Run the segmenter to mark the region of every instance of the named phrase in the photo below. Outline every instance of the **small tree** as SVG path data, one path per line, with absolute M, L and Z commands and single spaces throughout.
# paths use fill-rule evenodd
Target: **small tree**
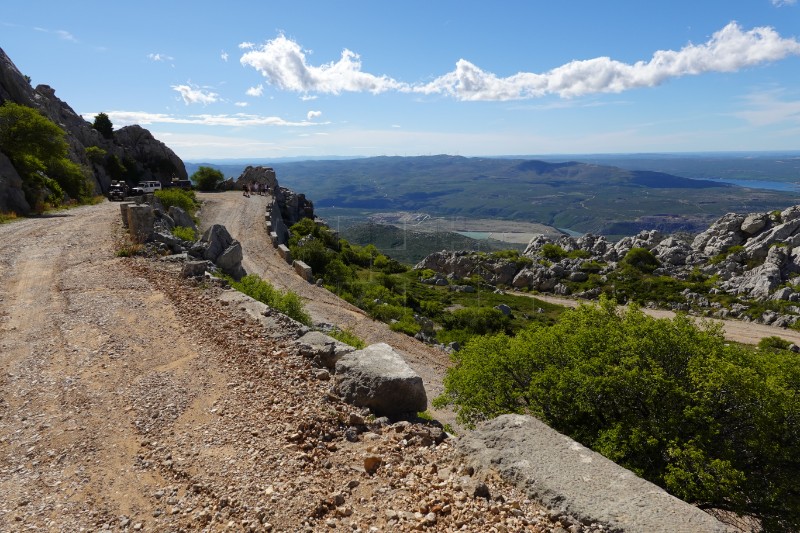
M 109 139 L 113 138 L 113 125 L 109 118 L 107 114 L 100 112 L 94 119 L 93 128 L 98 131 L 102 134 L 104 138 Z
M 220 170 L 204 166 L 200 166 L 196 172 L 191 177 L 191 179 L 200 191 L 214 191 L 224 180 L 224 175 Z

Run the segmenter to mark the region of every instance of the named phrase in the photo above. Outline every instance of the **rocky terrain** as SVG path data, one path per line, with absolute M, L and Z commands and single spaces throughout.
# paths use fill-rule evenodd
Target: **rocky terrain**
M 125 179 L 139 181 L 154 180 L 166 185 L 173 179 L 189 179 L 184 164 L 173 151 L 162 142 L 154 138 L 149 131 L 137 125 L 126 126 L 115 130 L 111 138 L 106 138 L 66 103 L 57 97 L 53 88 L 47 85 L 40 85 L 34 88 L 0 47 L 0 105 L 7 101 L 34 108 L 64 130 L 69 147 L 68 158 L 82 167 L 91 176 L 96 194 L 106 194 L 113 179 L 122 179 L 113 175 L 111 159 L 125 166 Z M 29 214 L 32 208 L 22 191 L 22 179 L 6 155 L 0 152 L 0 212 L 12 211 L 21 214 Z M 96 147 L 106 152 L 101 160 L 91 160 L 85 150 L 90 147 Z
M 800 206 L 794 206 L 781 211 L 744 214 L 730 213 L 720 218 L 707 229 L 693 238 L 665 235 L 652 229 L 612 243 L 604 237 L 589 234 L 578 238 L 563 236 L 555 239 L 541 235 L 531 240 L 523 255 L 531 260 L 527 265 L 520 262 L 467 251 L 443 251 L 432 254 L 416 265 L 418 269 L 426 268 L 457 281 L 477 274 L 489 284 L 565 296 L 572 293 L 568 282 L 585 282 L 593 270 L 603 277 L 616 271 L 628 252 L 635 248 L 645 249 L 655 257 L 659 265 L 652 273 L 684 280 L 696 272 L 717 280 L 711 294 L 728 294 L 737 298 L 738 302 L 726 307 L 694 292 L 683 292 L 683 302 L 670 305 L 671 309 L 681 311 L 691 310 L 719 318 L 739 318 L 751 320 L 745 313 L 748 300 L 767 301 L 800 302 L 800 292 L 797 288 L 800 270 Z M 794 324 L 800 314 L 800 306 L 787 306 L 788 313 L 766 312 L 755 320 L 761 323 L 784 327 Z M 593 299 L 601 292 L 597 289 L 571 294 L 575 297 Z M 553 246 L 564 252 L 564 257 L 552 257 Z

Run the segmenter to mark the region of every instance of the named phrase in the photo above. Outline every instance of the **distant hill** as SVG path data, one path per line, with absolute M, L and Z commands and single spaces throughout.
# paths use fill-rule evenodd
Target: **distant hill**
M 281 184 L 302 192 L 319 208 L 335 208 L 365 215 L 379 211 L 423 211 L 435 216 L 489 218 L 535 222 L 582 233 L 589 232 L 616 237 L 634 234 L 644 229 L 698 232 L 726 212 L 758 212 L 784 208 L 800 202 L 800 194 L 741 188 L 714 180 L 692 179 L 651 168 L 633 169 L 601 164 L 572 161 L 547 161 L 518 158 L 472 158 L 444 155 L 417 157 L 375 157 L 344 160 L 318 160 L 272 163 Z M 229 175 L 238 175 L 239 165 L 215 165 Z

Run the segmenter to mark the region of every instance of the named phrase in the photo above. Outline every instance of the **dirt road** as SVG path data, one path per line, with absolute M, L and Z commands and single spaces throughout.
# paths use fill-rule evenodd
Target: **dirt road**
M 461 480 L 465 470 L 448 442 L 429 447 L 432 434 L 425 424 L 363 424 L 364 413 L 329 396 L 330 383 L 299 354 L 282 329 L 267 331 L 243 312 L 218 298 L 221 288 L 180 278 L 180 264 L 149 258 L 121 258 L 116 255 L 122 235 L 118 205 L 105 203 L 0 226 L 0 531 L 122 532 L 127 531 L 322 531 L 415 530 L 485 529 L 496 523 L 515 531 L 551 531 L 568 525 L 498 480 L 486 480 L 493 495 L 502 495 L 503 502 L 467 496 Z M 384 339 L 363 316 L 343 307 L 339 318 L 355 320 L 356 330 L 367 339 Z M 254 245 L 250 261 L 266 260 L 266 271 L 280 266 Z M 234 216 L 256 239 L 255 225 L 246 226 L 246 217 Z M 379 460 L 378 472 L 367 474 L 365 464 Z M 323 302 L 325 295 L 302 292 Z M 423 359 L 426 351 L 408 351 Z
M 239 192 L 199 194 L 204 203 L 202 210 L 202 225 L 204 229 L 215 223 L 224 225 L 235 239 L 241 241 L 244 252 L 243 266 L 248 273 L 256 274 L 281 289 L 289 289 L 302 297 L 308 311 L 316 321 L 334 324 L 340 328 L 351 330 L 368 344 L 385 342 L 403 352 L 407 361 L 423 379 L 430 399 L 442 393 L 441 382 L 449 362 L 447 355 L 403 334 L 393 332 L 384 323 L 371 319 L 361 310 L 344 301 L 325 289 L 306 282 L 276 253 L 268 238 L 264 217 L 270 198 L 262 196 L 243 197 Z M 444 413 L 436 413 L 449 419 L 452 417 Z
M 695 318 L 699 321 L 705 320 L 722 325 L 725 338 L 738 343 L 756 345 L 763 338 L 771 336 L 777 336 L 800 346 L 800 331 L 743 321 L 702 318 Z M 581 301 L 560 297 L 541 295 L 527 295 L 547 302 L 570 307 L 576 307 Z M 656 318 L 674 318 L 675 312 L 665 310 L 641 308 L 645 313 Z M 515 293 L 515 295 L 524 295 L 524 293 Z

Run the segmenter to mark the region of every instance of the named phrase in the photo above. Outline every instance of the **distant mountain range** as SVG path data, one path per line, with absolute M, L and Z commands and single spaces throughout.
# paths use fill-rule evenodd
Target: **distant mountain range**
M 560 162 L 524 159 L 478 158 L 438 155 L 417 157 L 377 157 L 343 160 L 320 160 L 273 163 L 279 182 L 304 194 L 314 202 L 316 209 L 366 214 L 378 211 L 420 211 L 442 216 L 489 218 L 537 222 L 569 230 L 617 236 L 633 234 L 643 229 L 659 229 L 663 231 L 698 231 L 726 212 L 751 212 L 781 209 L 800 202 L 800 194 L 743 188 L 711 180 L 693 179 L 651 170 L 633 170 L 607 165 L 569 161 Z M 211 164 L 226 171 L 237 168 Z M 190 173 L 194 165 L 188 163 Z

